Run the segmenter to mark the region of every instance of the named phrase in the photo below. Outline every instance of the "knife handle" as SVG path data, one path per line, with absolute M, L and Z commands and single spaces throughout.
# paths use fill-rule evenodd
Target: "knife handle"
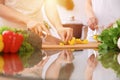
M 44 35 L 49 35 L 44 31 L 42 31 L 43 36 Z
M 48 34 L 44 31 L 42 31 L 42 37 L 41 35 L 42 39 L 45 39 L 46 38 Z

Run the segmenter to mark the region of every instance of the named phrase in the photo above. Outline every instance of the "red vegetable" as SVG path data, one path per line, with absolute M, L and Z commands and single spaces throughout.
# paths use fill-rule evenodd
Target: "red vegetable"
M 10 52 L 10 48 L 12 43 L 13 37 L 13 32 L 9 31 L 4 31 L 2 35 L 3 35 L 3 37 L 4 47 L 3 52 L 6 53 Z
M 8 52 L 15 53 L 19 50 L 19 49 L 23 41 L 23 39 L 24 39 L 22 34 L 20 34 L 10 31 L 4 31 L 2 35 L 3 35 L 4 48 L 3 51 L 5 53 L 10 53 Z

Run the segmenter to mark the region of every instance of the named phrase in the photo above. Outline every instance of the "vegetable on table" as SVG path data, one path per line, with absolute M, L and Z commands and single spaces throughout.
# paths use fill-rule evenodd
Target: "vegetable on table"
M 3 37 L 4 36 L 0 35 L 0 51 L 1 53 L 4 47 L 3 38 Z
M 6 53 L 11 52 L 12 53 L 16 53 L 19 49 L 21 46 L 24 39 L 22 34 L 19 34 L 12 31 L 6 30 L 7 31 L 3 31 L 2 36 L 3 34 L 3 39 L 4 45 L 3 52 Z
M 117 42 L 117 45 L 120 50 L 120 37 Z
M 104 30 L 102 32 L 98 37 L 99 38 L 97 38 L 100 43 L 98 47 L 99 55 L 98 54 L 98 59 L 101 63 L 103 66 L 103 67 L 107 68 L 111 68 L 117 75 L 119 78 L 120 76 L 120 63 L 119 65 L 120 61 L 120 19 L 115 22 L 114 23 L 111 27 Z
M 94 40 L 98 41 L 98 35 L 94 35 L 93 38 Z
M 66 43 L 62 42 L 58 44 L 62 46 L 65 45 L 69 45 L 82 44 L 87 44 L 88 42 L 88 40 L 86 39 L 82 40 L 78 38 L 73 37 L 73 38 Z
M 15 28 L 11 28 L 10 26 L 0 26 L 0 36 L 1 34 L 0 38 L 1 43 L 2 42 L 3 38 L 3 32 L 8 31 L 12 31 L 10 32 L 16 33 L 23 36 L 24 39 L 18 51 L 19 52 L 17 52 L 24 64 L 25 67 L 27 63 L 27 61 L 33 53 L 35 48 L 31 45 L 32 41 L 28 40 L 31 39 L 32 40 L 30 36 L 31 34 L 28 33 L 28 31 Z M 4 48 L 4 44 L 3 42 L 1 46 L 1 44 L 0 42 L 0 46 L 1 52 L 0 53 L 4 55 L 3 48 Z M 9 50 L 8 51 L 11 49 L 15 50 L 13 49 L 18 47 L 14 46 L 16 45 L 11 45 L 16 47 L 12 48 L 8 48 Z M 10 53 L 12 52 L 7 52 Z M 6 40 L 8 40 L 7 38 Z

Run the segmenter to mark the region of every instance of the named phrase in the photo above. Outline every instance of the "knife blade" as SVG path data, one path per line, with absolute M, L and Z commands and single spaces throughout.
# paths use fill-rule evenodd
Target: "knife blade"
M 48 34 L 44 31 L 42 31 L 42 35 L 44 36 L 42 39 L 42 43 L 44 44 L 53 45 L 57 45 L 61 42 L 64 42 L 62 40 L 55 37 L 50 34 Z
M 63 41 L 51 35 L 46 33 L 47 32 L 42 31 L 42 36 L 45 36 L 43 37 L 42 37 L 39 35 L 29 30 L 26 30 L 26 31 L 29 36 L 28 37 L 28 41 L 34 48 L 41 49 L 41 47 L 43 44 L 50 45 L 57 45 L 61 42 Z
M 29 30 L 24 31 L 28 34 L 28 36 L 27 41 L 36 49 L 41 49 L 42 44 L 42 40 L 40 36 L 37 34 Z

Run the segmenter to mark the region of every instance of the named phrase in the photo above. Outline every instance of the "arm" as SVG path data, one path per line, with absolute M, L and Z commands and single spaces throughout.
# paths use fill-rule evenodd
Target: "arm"
M 22 25 L 26 25 L 27 23 L 30 19 L 26 16 L 16 11 L 11 8 L 8 7 L 4 5 L 4 0 L 0 0 L 0 16 L 5 19 L 16 23 Z
M 57 9 L 57 5 L 56 0 L 46 0 L 45 5 L 45 11 L 48 18 L 51 23 L 56 29 L 58 33 L 62 39 L 62 40 L 66 42 L 71 39 L 73 34 L 73 30 L 69 28 L 64 28 L 61 22 Z
M 45 11 L 48 18 L 53 25 L 53 27 L 54 25 L 56 29 L 62 28 L 63 27 L 60 19 L 59 14 L 57 10 L 56 0 L 46 0 L 45 3 Z M 53 16 L 53 14 L 54 14 L 54 15 Z
M 31 19 L 31 18 L 26 15 L 23 14 L 9 7 L 4 5 L 4 1 L 6 0 L 0 0 L 0 17 L 1 17 L 9 21 L 16 23 L 20 25 L 27 26 L 28 29 L 29 27 L 29 31 L 30 30 L 40 35 L 41 35 L 41 31 L 43 30 L 47 32 L 48 33 L 49 33 L 48 29 L 42 24 L 41 23 Z
M 97 26 L 98 22 L 96 15 L 94 13 L 92 6 L 92 2 L 91 1 L 93 0 L 87 0 L 85 5 L 86 13 L 86 14 L 88 18 L 88 26 L 93 30 L 94 30 L 97 28 L 96 24 Z
M 85 5 L 87 17 L 95 17 L 94 10 L 93 12 L 91 0 L 87 0 Z

